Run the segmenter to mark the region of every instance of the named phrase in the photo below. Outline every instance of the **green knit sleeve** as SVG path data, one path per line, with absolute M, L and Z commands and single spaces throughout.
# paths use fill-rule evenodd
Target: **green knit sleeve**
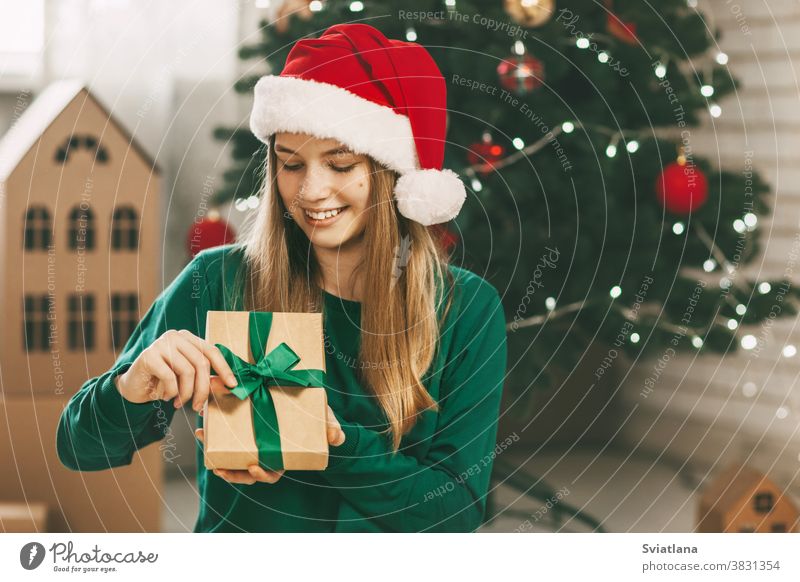
M 60 461 L 70 470 L 93 471 L 130 464 L 135 451 L 164 437 L 174 415 L 175 410 L 171 403 L 159 400 L 143 403 L 132 403 L 121 396 L 114 383 L 114 378 L 128 369 L 139 354 L 169 329 L 185 329 L 200 336 L 204 334 L 205 316 L 204 301 L 208 291 L 206 266 L 202 252 L 187 265 L 175 279 L 158 297 L 135 328 L 111 370 L 84 383 L 70 399 L 61 414 L 57 430 L 56 446 Z
M 465 306 L 459 311 L 448 363 L 444 365 L 439 403 L 440 407 L 438 424 L 427 457 L 421 460 L 400 451 L 393 453 L 385 436 L 356 423 L 347 422 L 334 411 L 342 424 L 347 439 L 340 447 L 331 447 L 329 467 L 320 474 L 332 485 L 337 488 L 350 506 L 386 531 L 412 532 L 425 531 L 475 531 L 483 520 L 496 443 L 498 417 L 507 356 L 505 320 L 501 302 L 496 290 L 482 279 L 474 277 L 481 282 L 479 288 L 461 303 Z M 364 524 L 364 529 L 375 526 Z

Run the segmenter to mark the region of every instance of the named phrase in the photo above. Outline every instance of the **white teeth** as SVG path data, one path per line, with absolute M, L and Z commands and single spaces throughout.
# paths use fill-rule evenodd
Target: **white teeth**
M 316 220 L 322 220 L 339 214 L 345 208 L 341 208 L 322 212 L 312 212 L 308 210 L 305 210 L 305 214 L 310 217 Z

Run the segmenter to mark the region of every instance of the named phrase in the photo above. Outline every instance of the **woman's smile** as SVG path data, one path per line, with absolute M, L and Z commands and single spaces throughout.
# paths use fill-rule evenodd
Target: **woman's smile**
M 303 215 L 307 224 L 314 227 L 324 227 L 335 223 L 339 218 L 349 207 L 347 206 L 337 208 L 319 212 L 317 212 L 304 208 Z

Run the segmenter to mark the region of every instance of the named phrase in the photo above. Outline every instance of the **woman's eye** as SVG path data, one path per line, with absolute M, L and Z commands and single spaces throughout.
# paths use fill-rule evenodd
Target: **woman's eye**
M 346 173 L 351 171 L 358 164 L 354 164 L 347 166 L 337 166 L 334 164 L 329 164 L 329 167 L 333 170 L 339 173 Z M 284 163 L 281 167 L 283 171 L 294 172 L 298 171 L 302 168 L 302 164 L 298 164 L 292 165 Z

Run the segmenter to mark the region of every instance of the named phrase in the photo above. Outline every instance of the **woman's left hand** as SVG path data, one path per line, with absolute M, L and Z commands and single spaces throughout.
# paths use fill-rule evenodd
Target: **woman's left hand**
M 213 469 L 214 474 L 232 483 L 245 484 L 251 485 L 257 482 L 273 484 L 277 482 L 283 475 L 286 470 L 274 471 L 265 470 L 258 465 L 250 465 L 247 470 L 231 470 Z M 345 435 L 330 406 L 327 406 L 327 434 L 329 445 L 338 446 L 344 443 L 345 439 Z M 205 444 L 204 435 L 204 431 L 201 427 L 195 430 L 195 437 Z M 203 414 L 202 409 L 200 414 Z

